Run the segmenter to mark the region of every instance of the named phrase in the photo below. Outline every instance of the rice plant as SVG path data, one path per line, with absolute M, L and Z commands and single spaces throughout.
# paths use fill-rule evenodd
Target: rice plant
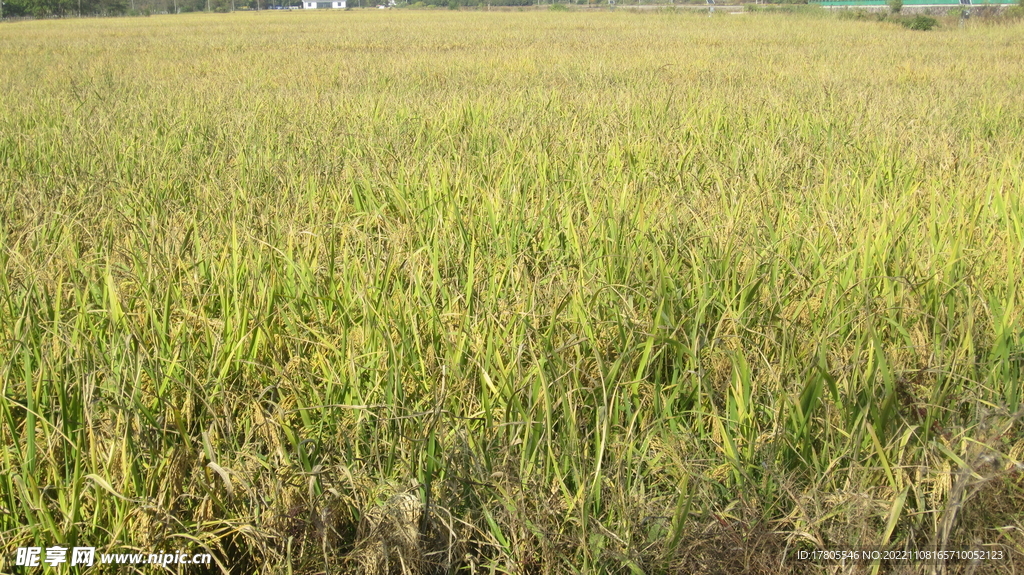
M 189 549 L 208 551 L 220 572 L 711 573 L 833 572 L 837 568 L 794 559 L 797 550 L 998 544 L 1009 553 L 991 572 L 1018 572 L 1024 564 L 1024 428 L 1022 422 L 1024 211 L 1024 103 L 1019 24 L 940 29 L 926 34 L 855 21 L 782 14 L 587 13 L 368 11 L 209 14 L 0 24 L 0 463 L 0 570 L 13 571 L 15 547 L 91 545 L 99 551 Z M 862 567 L 877 573 L 907 568 L 878 562 Z

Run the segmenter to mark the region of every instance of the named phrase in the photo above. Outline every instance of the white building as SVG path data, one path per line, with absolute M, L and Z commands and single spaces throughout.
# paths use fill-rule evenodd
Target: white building
M 346 8 L 346 0 L 335 0 L 323 1 L 315 0 L 311 1 L 307 0 L 303 0 L 303 9 L 342 9 Z

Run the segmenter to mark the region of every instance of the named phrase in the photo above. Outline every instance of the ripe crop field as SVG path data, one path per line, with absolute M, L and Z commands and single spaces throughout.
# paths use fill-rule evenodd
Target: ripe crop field
M 1024 301 L 1024 24 L 948 26 L 929 32 L 814 15 L 373 10 L 202 15 L 0 23 L 0 571 L 12 572 L 16 547 L 95 546 L 97 551 L 189 549 L 212 553 L 215 573 L 848 573 L 794 557 L 801 550 L 1002 544 L 1008 559 L 982 564 L 979 573 L 1024 570 Z M 888 562 L 855 567 L 869 573 L 929 573 L 933 566 Z M 972 572 L 977 566 L 949 563 L 936 572 Z

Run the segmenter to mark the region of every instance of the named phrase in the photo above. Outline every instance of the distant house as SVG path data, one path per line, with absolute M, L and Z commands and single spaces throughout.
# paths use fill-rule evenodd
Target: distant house
M 303 9 L 342 9 L 346 8 L 346 0 L 313 1 L 303 0 Z

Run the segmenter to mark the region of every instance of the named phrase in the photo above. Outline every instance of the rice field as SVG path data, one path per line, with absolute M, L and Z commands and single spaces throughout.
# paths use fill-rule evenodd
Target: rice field
M 1024 568 L 1024 285 L 1024 23 L 948 25 L 930 32 L 808 14 L 364 11 L 211 14 L 0 23 L 0 572 L 16 572 L 15 548 L 93 545 L 98 553 L 187 549 L 212 554 L 217 573 L 1014 573 Z M 970 563 L 877 562 L 844 567 L 797 559 L 798 551 L 874 548 L 953 549 L 980 544 L 1001 546 L 1005 560 Z M 155 568 L 95 565 L 87 573 L 144 572 Z

